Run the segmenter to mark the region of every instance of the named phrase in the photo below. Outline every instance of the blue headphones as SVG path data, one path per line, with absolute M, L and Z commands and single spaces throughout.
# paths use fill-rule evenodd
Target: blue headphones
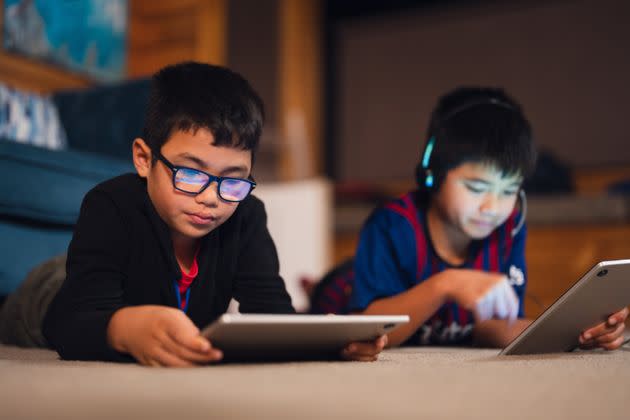
M 434 179 L 433 174 L 429 166 L 430 159 L 435 143 L 435 136 L 432 136 L 428 141 L 423 154 L 422 161 L 422 168 L 424 171 L 425 177 L 425 181 L 424 183 L 426 188 L 432 188 L 434 184 Z
M 421 166 L 424 176 L 424 182 L 418 184 L 423 184 L 428 189 L 432 189 L 435 183 L 434 175 L 430 167 L 430 162 L 431 156 L 435 147 L 436 139 L 434 134 L 428 140 L 422 155 Z M 506 109 L 515 110 L 514 106 L 506 102 L 493 98 L 486 98 L 469 102 L 457 107 L 446 115 L 441 121 L 442 124 L 454 116 L 468 109 L 481 105 L 492 104 Z M 513 237 L 520 231 L 524 224 L 527 210 L 527 203 L 524 190 L 519 190 L 519 199 L 521 204 L 522 216 L 514 228 L 511 233 Z

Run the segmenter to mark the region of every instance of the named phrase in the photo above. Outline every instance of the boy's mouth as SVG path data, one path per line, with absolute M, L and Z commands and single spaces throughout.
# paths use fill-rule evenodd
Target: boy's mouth
M 187 215 L 191 221 L 195 224 L 200 225 L 205 225 L 213 223 L 216 219 L 216 217 L 213 217 L 215 216 L 196 213 L 190 214 L 192 213 L 187 213 Z
M 477 228 L 488 229 L 493 228 L 495 227 L 495 223 L 491 221 L 475 220 L 471 220 L 471 221 L 473 225 L 479 227 Z

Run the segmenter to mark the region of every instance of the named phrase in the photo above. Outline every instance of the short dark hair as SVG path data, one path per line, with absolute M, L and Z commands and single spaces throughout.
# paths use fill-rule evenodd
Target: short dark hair
M 433 141 L 433 148 L 429 158 L 428 166 L 434 178 L 434 189 L 438 190 L 448 171 L 466 162 L 481 162 L 493 165 L 506 174 L 518 174 L 525 177 L 531 174 L 535 165 L 536 155 L 530 123 L 525 116 L 520 105 L 501 88 L 481 87 L 459 87 L 449 92 L 440 98 L 432 113 L 427 132 L 427 138 L 423 152 L 429 143 Z M 425 186 L 426 171 L 422 161 L 424 156 L 422 154 L 416 169 L 416 178 L 421 188 Z
M 154 74 L 147 109 L 143 133 L 144 139 L 153 152 L 153 159 L 175 130 L 187 131 L 207 128 L 214 136 L 214 145 L 234 147 L 252 151 L 253 158 L 259 142 L 264 121 L 264 106 L 262 100 L 245 78 L 228 68 L 202 63 L 188 61 L 165 67 Z

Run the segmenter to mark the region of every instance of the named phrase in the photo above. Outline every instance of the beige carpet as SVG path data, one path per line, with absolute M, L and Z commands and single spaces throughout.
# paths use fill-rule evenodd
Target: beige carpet
M 138 419 L 217 418 L 244 419 L 277 418 L 335 419 L 468 418 L 491 419 L 519 418 L 572 419 L 579 418 L 630 419 L 630 349 L 625 348 L 614 352 L 583 352 L 537 356 L 499 357 L 497 350 L 434 348 L 399 349 L 387 351 L 374 363 L 344 362 L 315 362 L 241 365 L 220 365 L 190 369 L 154 369 L 137 366 L 95 362 L 63 362 L 51 351 L 21 349 L 0 346 L 0 419 Z

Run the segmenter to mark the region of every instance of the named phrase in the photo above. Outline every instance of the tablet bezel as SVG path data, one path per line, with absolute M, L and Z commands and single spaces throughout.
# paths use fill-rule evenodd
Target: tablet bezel
M 250 360 L 299 360 L 328 359 L 338 357 L 340 350 L 351 342 L 372 340 L 391 331 L 402 324 L 409 322 L 408 315 L 324 315 L 291 314 L 287 315 L 265 314 L 224 314 L 200 333 L 209 339 L 213 345 L 222 350 L 227 360 L 245 361 Z

